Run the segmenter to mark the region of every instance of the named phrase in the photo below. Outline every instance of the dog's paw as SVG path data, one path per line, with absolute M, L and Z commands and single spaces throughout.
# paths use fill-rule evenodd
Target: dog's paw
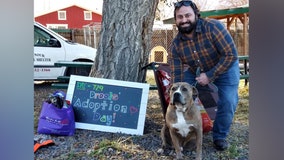
M 176 159 L 179 160 L 183 159 L 183 155 L 180 151 L 180 153 L 176 153 Z
M 164 153 L 164 149 L 162 148 L 161 148 L 157 150 L 158 155 L 159 154 L 163 154 Z

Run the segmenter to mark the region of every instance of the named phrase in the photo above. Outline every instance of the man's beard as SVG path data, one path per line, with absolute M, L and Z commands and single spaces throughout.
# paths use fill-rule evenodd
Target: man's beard
M 196 27 L 196 21 L 192 23 L 193 22 L 187 21 L 189 22 L 181 23 L 178 25 L 177 25 L 179 32 L 181 32 L 183 34 L 190 34 Z M 180 26 L 184 24 L 188 24 L 190 25 L 186 27 L 182 27 Z

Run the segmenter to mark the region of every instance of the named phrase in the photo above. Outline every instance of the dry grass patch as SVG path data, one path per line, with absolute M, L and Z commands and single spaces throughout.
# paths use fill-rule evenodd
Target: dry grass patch
M 159 138 L 160 134 L 159 130 L 161 129 L 163 123 L 163 117 L 158 90 L 149 90 L 147 110 L 144 134 L 141 136 L 133 136 L 121 134 L 119 137 L 113 136 L 116 134 L 105 134 L 107 135 L 113 135 L 107 137 L 104 136 L 86 140 L 91 143 L 91 147 L 86 148 L 87 152 L 77 151 L 77 148 L 71 146 L 70 150 L 64 154 L 62 154 L 58 157 L 52 159 L 82 159 L 83 156 L 87 159 L 97 159 L 101 160 L 108 159 L 157 159 L 157 160 L 161 159 L 165 160 L 174 158 L 171 154 L 159 155 L 157 154 L 156 150 L 161 143 Z M 244 84 L 244 80 L 241 79 L 239 89 L 239 104 L 235 115 L 234 124 L 231 132 L 228 138 L 230 139 L 231 146 L 227 151 L 221 152 L 217 152 L 213 149 L 210 134 L 206 134 L 204 137 L 203 152 L 204 159 L 237 159 L 242 158 L 246 159 L 248 156 L 248 128 L 249 120 L 248 122 L 249 108 L 249 85 L 245 86 Z M 41 106 L 35 105 L 34 115 L 35 133 L 36 133 L 37 121 Z M 148 71 L 147 84 L 156 85 L 155 80 L 153 75 L 153 71 Z M 35 97 L 38 97 L 40 102 L 48 95 L 41 95 L 53 91 L 48 89 L 43 92 L 39 92 Z M 187 158 L 192 160 L 192 153 L 187 153 Z M 67 137 L 66 138 L 72 139 L 77 136 Z M 81 139 L 80 143 L 87 142 Z

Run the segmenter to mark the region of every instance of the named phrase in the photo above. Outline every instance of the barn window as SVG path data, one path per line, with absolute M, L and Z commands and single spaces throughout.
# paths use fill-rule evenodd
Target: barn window
M 66 20 L 66 11 L 58 11 L 58 20 Z
M 84 20 L 92 20 L 92 12 L 90 11 L 84 11 Z

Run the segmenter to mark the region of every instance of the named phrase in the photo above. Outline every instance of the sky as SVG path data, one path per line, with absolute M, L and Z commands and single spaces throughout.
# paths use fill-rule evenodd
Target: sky
M 102 13 L 102 8 L 103 0 L 34 0 L 34 17 L 47 13 L 53 11 L 70 6 L 74 4 L 78 5 L 84 8 L 89 9 L 93 11 L 95 11 L 99 13 Z

